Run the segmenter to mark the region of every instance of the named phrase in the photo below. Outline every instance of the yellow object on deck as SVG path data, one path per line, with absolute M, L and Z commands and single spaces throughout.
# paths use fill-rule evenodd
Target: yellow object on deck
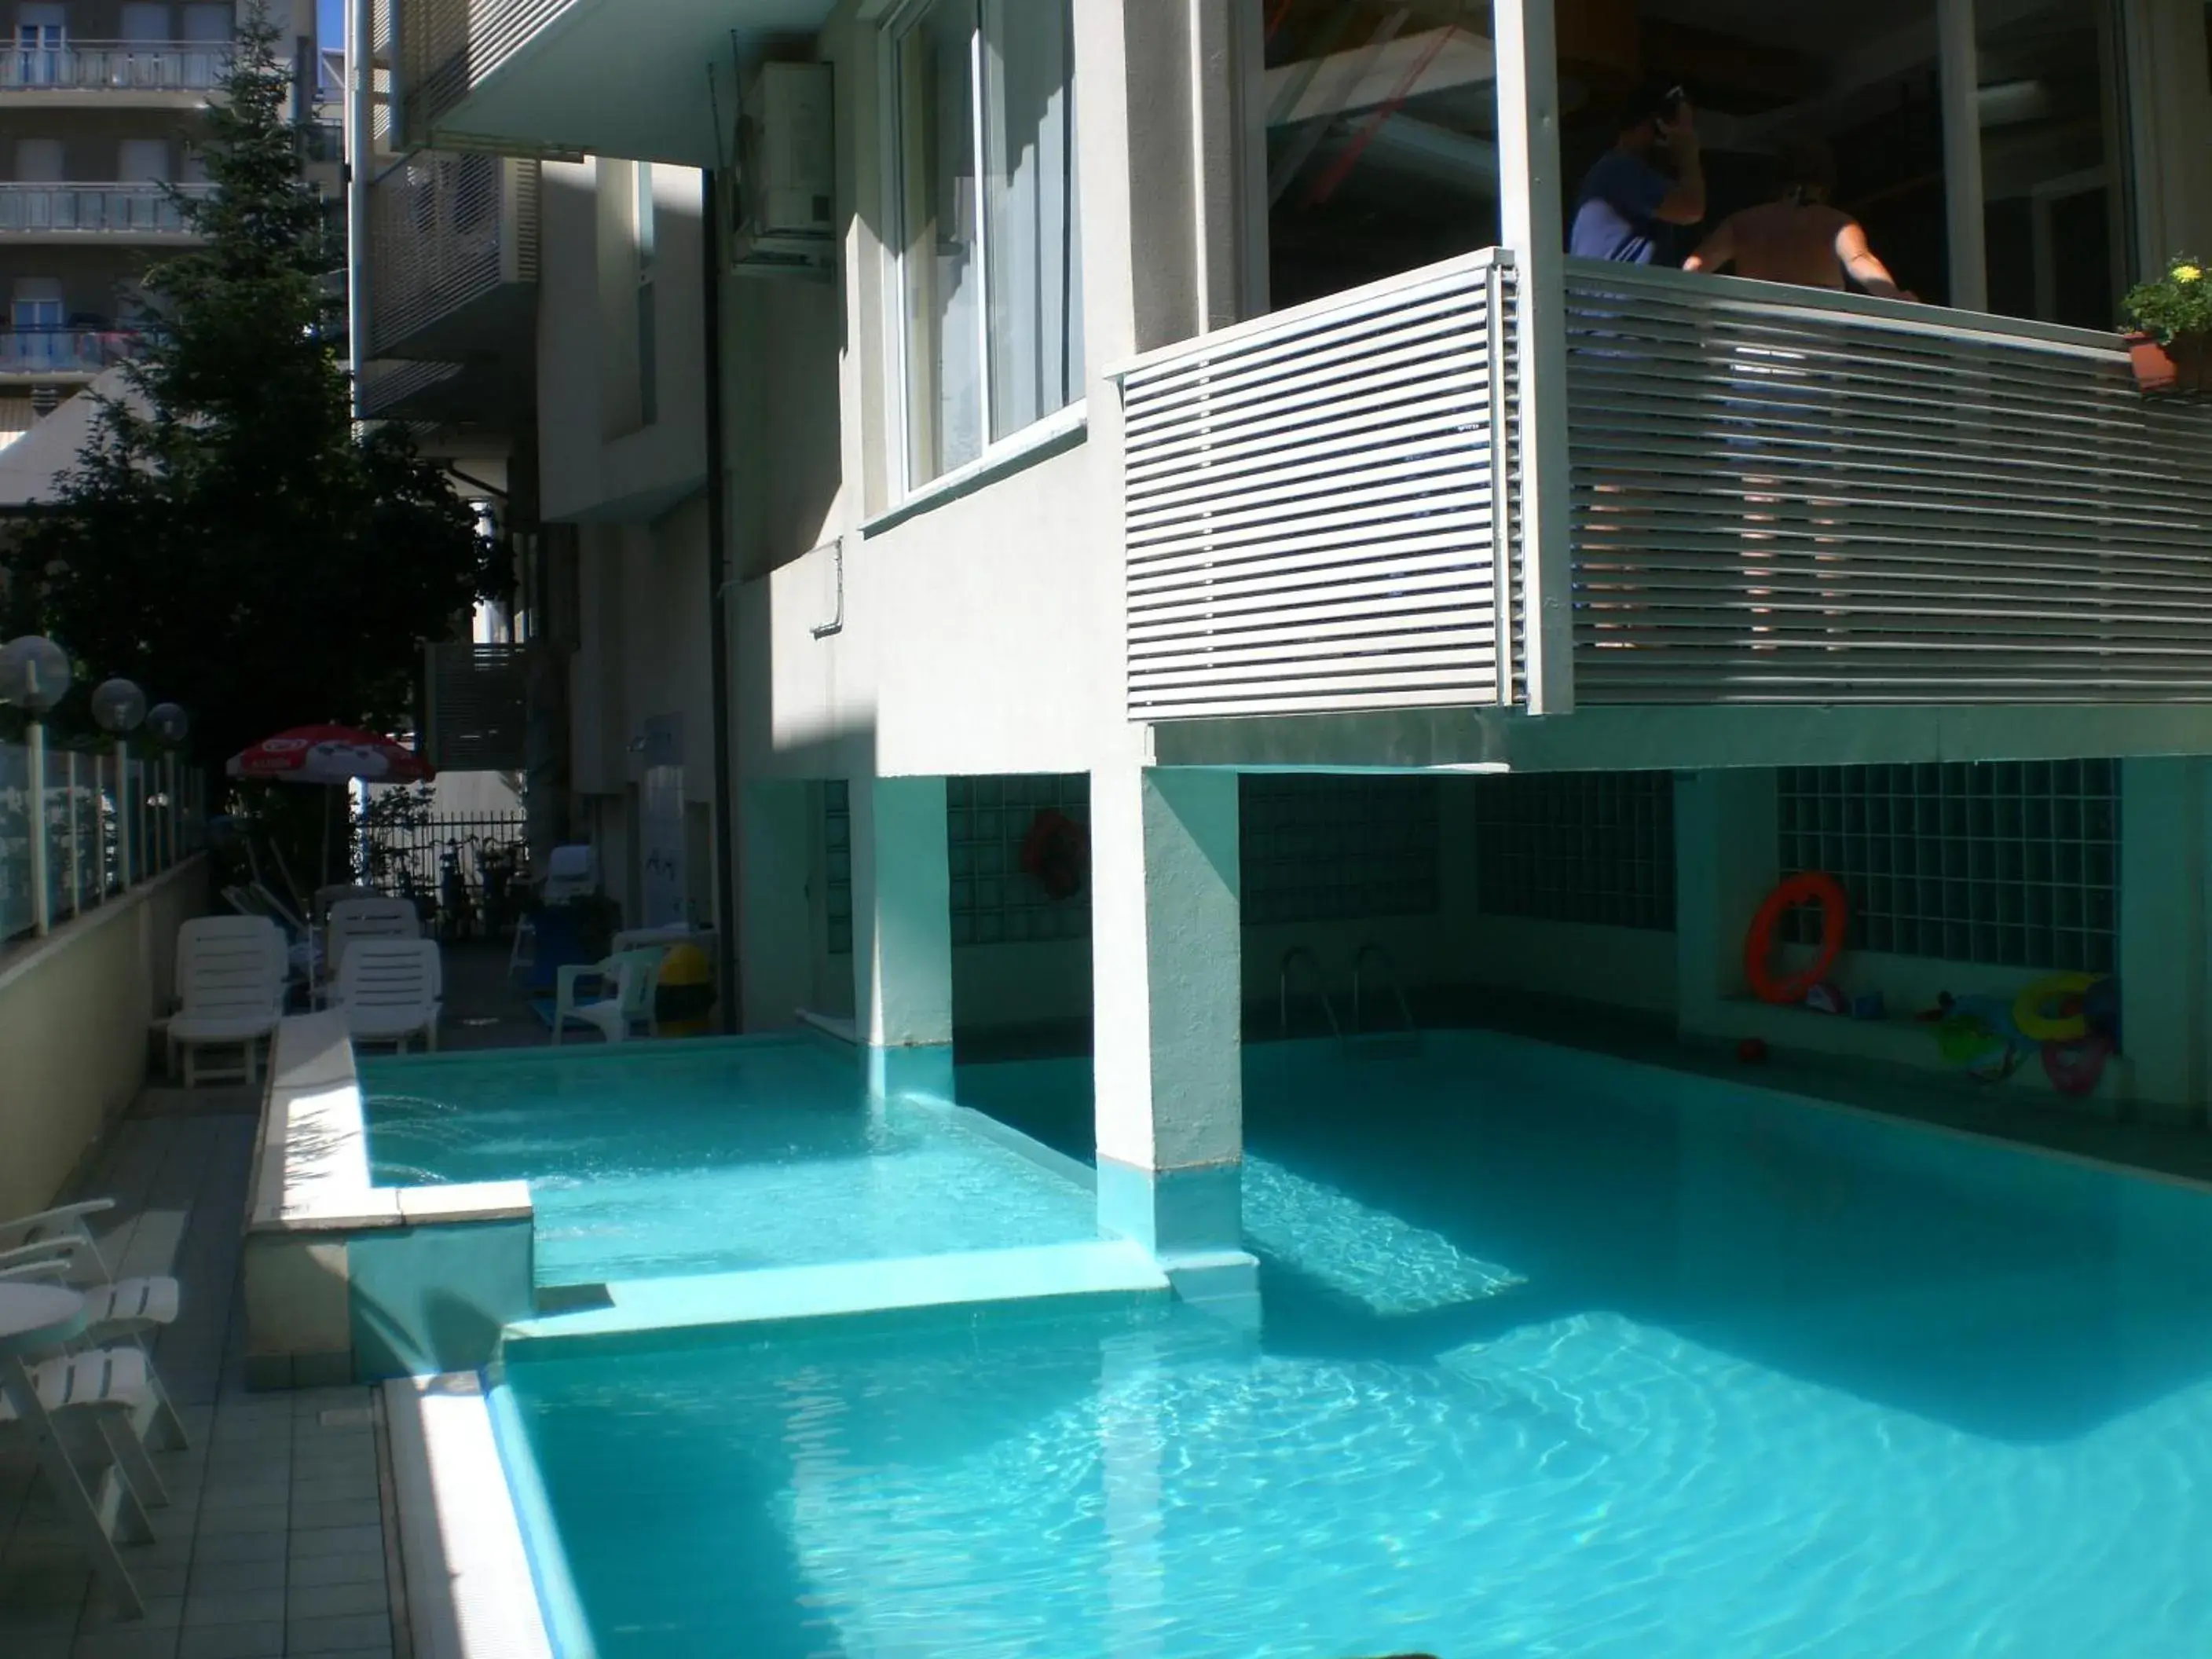
M 711 1028 L 710 1016 L 716 1000 L 712 966 L 705 952 L 696 945 L 684 943 L 669 949 L 660 969 L 656 1008 L 659 1030 L 663 1036 L 692 1036 L 708 1034 Z

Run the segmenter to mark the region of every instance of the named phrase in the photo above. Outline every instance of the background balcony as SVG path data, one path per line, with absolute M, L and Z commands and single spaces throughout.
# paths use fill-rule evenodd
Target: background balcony
M 0 50 L 0 94 L 138 93 L 208 93 L 222 84 L 233 60 L 233 48 L 226 43 L 71 41 L 62 47 L 36 50 L 16 47 Z
M 0 234 L 21 239 L 73 240 L 81 237 L 173 238 L 195 235 L 185 220 L 183 201 L 205 199 L 214 192 L 213 185 L 94 182 L 43 184 L 0 183 Z
M 88 380 L 137 355 L 142 337 L 135 331 L 107 328 L 72 327 L 46 330 L 26 329 L 0 331 L 0 378 L 40 382 Z
M 1577 705 L 2212 703 L 2212 403 L 2144 398 L 2117 336 L 1923 306 L 1638 267 L 1569 262 L 1566 283 L 1571 471 L 1566 592 L 1539 595 L 1519 550 L 1518 395 L 1506 373 L 1515 308 L 1511 271 L 1485 253 L 1431 267 L 1152 354 L 1126 370 L 1127 699 L 1132 719 L 1161 720 L 1521 702 L 1524 611 L 1554 599 L 1569 610 Z

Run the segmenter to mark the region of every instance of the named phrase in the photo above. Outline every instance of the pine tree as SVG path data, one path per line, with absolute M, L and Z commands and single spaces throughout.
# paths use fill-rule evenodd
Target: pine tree
M 70 648 L 88 679 L 123 673 L 192 712 L 199 754 L 216 760 L 276 729 L 327 719 L 389 728 L 403 721 L 422 642 L 441 636 L 485 588 L 490 568 L 471 512 L 398 428 L 354 429 L 347 376 L 334 341 L 334 283 L 343 251 L 302 170 L 301 134 L 284 116 L 290 83 L 274 29 L 258 7 L 242 27 L 234 66 L 205 120 L 210 196 L 177 198 L 204 243 L 145 276 L 154 331 L 127 374 L 131 396 L 107 400 L 56 502 L 6 554 L 15 608 Z

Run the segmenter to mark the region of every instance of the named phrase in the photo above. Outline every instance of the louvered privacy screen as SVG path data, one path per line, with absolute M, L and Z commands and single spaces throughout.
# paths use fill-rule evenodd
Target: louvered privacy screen
M 409 337 L 504 284 L 536 279 L 538 163 L 481 154 L 455 155 L 422 153 L 395 165 L 372 186 L 372 232 L 376 282 L 371 286 L 372 337 L 377 353 L 404 353 Z
M 577 0 L 399 0 L 405 102 L 402 116 L 411 143 L 430 143 L 441 120 L 478 85 L 543 29 L 580 2 Z
M 1887 305 L 1676 272 L 1569 262 L 1568 294 L 1575 559 L 1574 656 L 1577 698 L 1583 702 L 2118 702 L 2212 697 L 2212 427 L 2204 407 L 2143 398 L 2113 337 L 1938 309 Z
M 507 645 L 447 644 L 428 647 L 424 720 L 425 747 L 432 763 L 441 770 L 523 770 L 526 765 L 526 690 L 525 647 Z
M 1507 378 L 1492 368 L 1510 362 L 1511 270 L 1504 256 L 1487 251 L 1203 337 L 1126 372 L 1128 705 L 1133 719 L 1282 713 L 1498 702 L 1500 659 L 1510 660 L 1511 607 L 1498 607 L 1498 503 L 1510 500 L 1511 448 L 1492 436 L 1511 428 Z

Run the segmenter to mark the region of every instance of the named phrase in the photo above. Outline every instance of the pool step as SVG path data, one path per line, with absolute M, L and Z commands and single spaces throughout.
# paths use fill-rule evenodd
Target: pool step
M 502 1346 L 507 1356 L 542 1355 L 555 1346 L 618 1345 L 630 1340 L 775 1322 L 855 1316 L 884 1311 L 1077 1297 L 1126 1297 L 1169 1294 L 1171 1282 L 1159 1264 L 1139 1245 L 1123 1239 L 611 1283 L 601 1304 L 536 1317 L 507 1328 Z

